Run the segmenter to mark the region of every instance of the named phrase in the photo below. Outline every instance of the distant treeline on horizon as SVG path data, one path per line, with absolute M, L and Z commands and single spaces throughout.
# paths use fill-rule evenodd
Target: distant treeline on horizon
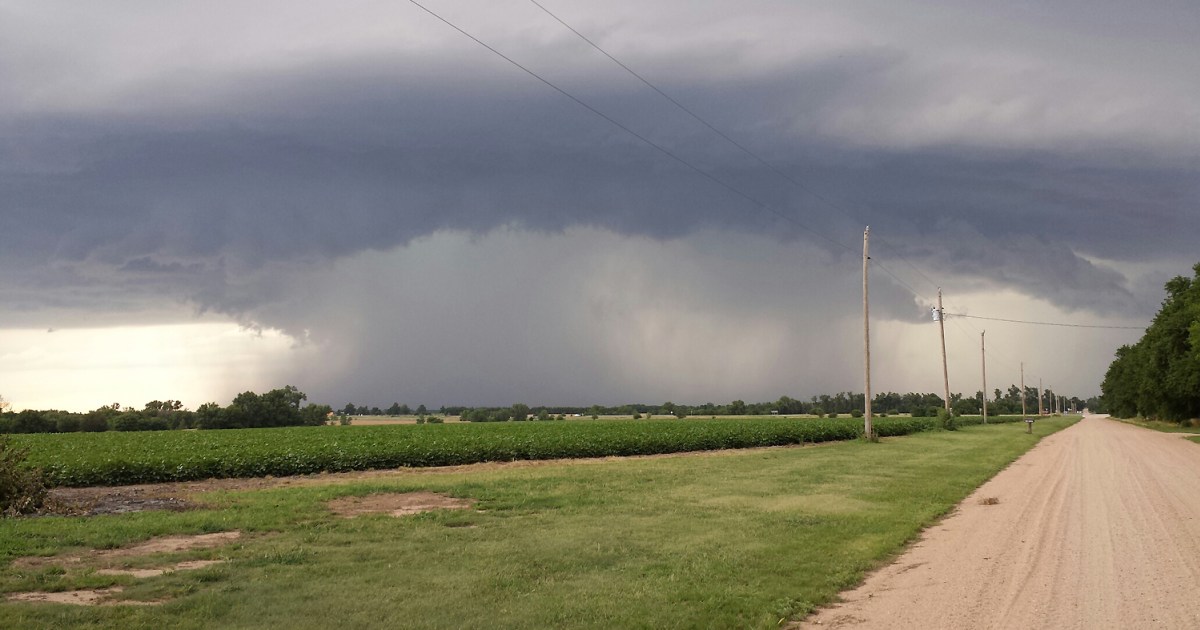
M 657 405 L 634 403 L 611 406 L 531 406 L 519 403 L 509 407 L 481 406 L 442 406 L 434 412 L 421 405 L 414 409 L 405 404 L 395 403 L 386 408 L 348 403 L 336 411 L 341 416 L 402 416 L 432 414 L 447 416 L 465 416 L 474 411 L 500 412 L 506 409 L 514 410 L 510 418 L 541 414 L 593 416 L 674 415 L 688 416 L 797 415 L 847 414 L 865 407 L 863 393 L 841 392 L 836 394 L 813 396 L 807 401 L 784 396 L 775 401 L 748 403 L 739 399 L 726 404 L 707 403 L 694 405 L 665 402 Z M 911 392 L 904 394 L 885 392 L 872 397 L 872 407 L 875 413 L 928 415 L 930 408 L 944 408 L 944 398 L 936 394 Z M 1016 385 L 1011 385 L 1006 392 L 996 388 L 988 399 L 989 414 L 1021 414 L 1021 389 Z M 977 391 L 974 397 L 966 398 L 960 393 L 951 393 L 951 408 L 960 415 L 976 415 L 982 412 L 982 392 Z M 1089 409 L 1096 411 L 1103 406 L 1098 396 L 1089 398 L 1067 397 L 1065 407 L 1069 410 Z M 1026 386 L 1026 411 L 1036 413 L 1038 402 L 1038 389 Z M 1045 408 L 1050 409 L 1055 392 L 1046 389 L 1042 397 Z
M 220 429 L 323 425 L 340 416 L 457 416 L 467 421 L 484 422 L 551 418 L 565 416 L 605 416 L 652 417 L 795 415 L 842 415 L 864 410 L 864 395 L 850 392 L 813 396 L 807 402 L 782 395 L 777 401 L 748 403 L 739 399 L 726 404 L 627 404 L 615 406 L 530 406 L 520 403 L 504 407 L 444 406 L 434 410 L 395 403 L 385 409 L 349 403 L 336 411 L 324 404 L 303 404 L 307 395 L 290 385 L 262 394 L 243 392 L 225 407 L 209 402 L 189 411 L 179 400 L 151 401 L 141 409 L 112 404 L 84 413 L 55 410 L 28 410 L 0 413 L 0 433 L 51 433 L 193 429 Z M 943 398 L 934 393 L 886 393 L 873 396 L 872 407 L 876 414 L 929 416 L 943 406 Z M 1021 414 L 1021 389 L 1013 384 L 1006 392 L 996 389 L 988 401 L 990 415 Z M 968 399 L 954 393 L 951 398 L 952 409 L 960 415 L 979 415 L 982 405 L 982 392 Z M 1065 410 L 1104 411 L 1101 399 L 1066 398 Z M 1037 413 L 1038 389 L 1027 387 L 1025 393 L 1026 411 L 1031 414 Z M 1042 392 L 1046 410 L 1052 409 L 1053 391 Z

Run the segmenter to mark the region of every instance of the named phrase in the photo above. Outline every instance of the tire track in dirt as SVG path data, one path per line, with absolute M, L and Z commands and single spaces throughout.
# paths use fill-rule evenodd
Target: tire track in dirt
M 1200 447 L 1177 434 L 1161 433 L 1090 415 L 1074 426 L 1048 437 L 966 499 L 949 517 L 928 530 L 919 542 L 889 566 L 873 574 L 860 587 L 842 594 L 845 602 L 819 611 L 793 628 L 973 629 L 1042 628 L 1068 629 L 1141 628 L 1200 628 L 1200 599 L 1194 596 L 1200 580 Z M 1000 500 L 995 506 L 982 504 L 990 496 Z

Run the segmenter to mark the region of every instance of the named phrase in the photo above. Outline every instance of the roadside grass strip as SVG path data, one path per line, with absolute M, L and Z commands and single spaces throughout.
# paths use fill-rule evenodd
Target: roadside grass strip
M 1114 420 L 1125 423 L 1162 432 L 1181 433 L 1195 433 L 1200 434 L 1200 421 L 1194 420 L 1185 423 L 1175 422 L 1169 422 L 1139 418 L 1124 419 L 1112 418 Z
M 3 519 L 0 528 L 0 627 L 25 628 L 390 628 L 775 628 L 827 602 L 890 557 L 977 487 L 1048 434 L 1076 421 L 1057 417 L 1035 423 L 1033 436 L 1021 425 L 968 426 L 956 431 L 930 431 L 874 442 L 851 440 L 807 448 L 751 450 L 675 457 L 554 462 L 540 466 L 422 471 L 379 479 L 245 491 L 212 491 L 189 497 L 204 507 L 181 512 L 156 511 L 104 516 Z M 56 558 L 95 557 L 95 550 L 135 548 L 151 538 L 236 531 L 241 533 L 223 546 L 128 560 L 129 568 L 171 566 L 186 561 L 222 561 L 206 568 L 144 577 L 102 574 Z M 470 509 L 438 510 L 398 517 L 383 513 L 346 518 L 333 512 L 331 501 L 382 494 L 419 492 L 475 501 Z M 108 605 L 88 606 L 7 600 L 7 594 L 100 589 Z

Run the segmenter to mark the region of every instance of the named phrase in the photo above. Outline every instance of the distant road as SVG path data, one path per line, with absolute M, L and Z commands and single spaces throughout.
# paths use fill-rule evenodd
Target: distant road
M 846 601 L 806 619 L 800 628 L 905 629 L 1138 629 L 1149 628 L 1200 629 L 1200 445 L 1175 434 L 1157 432 L 1090 415 L 1074 426 L 1042 440 L 1037 446 L 970 496 L 957 510 L 894 563 L 870 577 L 859 589 L 842 594 Z

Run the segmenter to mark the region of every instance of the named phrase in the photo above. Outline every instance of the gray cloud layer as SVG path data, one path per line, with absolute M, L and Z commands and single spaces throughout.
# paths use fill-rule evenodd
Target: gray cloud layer
M 330 263 L 371 251 L 385 252 L 443 230 L 482 234 L 501 227 L 553 235 L 579 225 L 659 240 L 720 231 L 766 235 L 829 255 L 828 264 L 853 269 L 855 256 L 697 176 L 541 85 L 407 4 L 238 6 L 231 24 L 217 5 L 118 5 L 100 10 L 48 2 L 0 6 L 0 234 L 11 318 L 36 319 L 38 313 L 140 312 L 171 299 L 293 330 L 315 327 L 300 304 L 280 313 L 297 278 L 316 278 Z M 984 9 L 973 3 L 873 3 L 813 8 L 790 3 L 555 3 L 548 5 L 729 133 L 847 213 L 783 181 L 676 111 L 526 3 L 444 3 L 430 5 L 627 125 L 824 236 L 855 250 L 866 222 L 879 237 L 878 259 L 926 294 L 933 289 L 898 259 L 902 255 L 939 281 L 970 289 L 1007 288 L 1075 310 L 1142 317 L 1155 308 L 1158 286 L 1145 287 L 1114 265 L 1163 265 L 1193 256 L 1200 231 L 1200 64 L 1195 37 L 1200 11 L 1193 3 L 1009 3 Z M 912 318 L 912 297 L 897 293 L 882 312 Z M 528 271 L 534 285 L 551 266 Z

